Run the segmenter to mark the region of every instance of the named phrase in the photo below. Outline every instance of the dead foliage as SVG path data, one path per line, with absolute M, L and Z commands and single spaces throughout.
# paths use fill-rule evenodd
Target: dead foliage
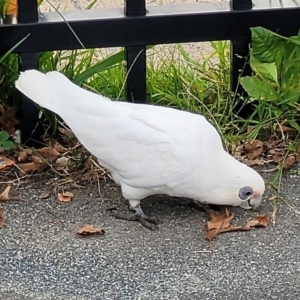
M 73 193 L 69 192 L 66 192 L 62 193 L 58 193 L 57 197 L 59 201 L 64 202 L 69 202 L 73 199 L 74 195 Z
M 14 165 L 14 161 L 8 157 L 4 156 L 0 156 L 0 170 L 2 170 Z
M 0 195 L 0 201 L 13 201 L 20 200 L 20 198 L 18 197 L 10 197 L 9 194 L 11 187 L 10 185 L 6 187 Z
M 291 168 L 295 163 L 300 161 L 300 143 L 296 148 L 294 152 L 289 149 L 289 139 L 285 138 L 280 139 L 276 136 L 274 136 L 265 141 L 262 141 L 257 139 L 250 143 L 246 142 L 241 144 L 237 146 L 233 146 L 231 150 L 232 154 L 235 158 L 251 167 L 255 166 L 272 165 L 274 166 L 270 169 L 265 171 L 275 171 L 281 168 L 284 170 Z M 281 129 L 285 130 L 292 131 L 293 129 L 285 126 Z
M 20 122 L 20 121 L 16 119 L 16 114 L 17 110 L 15 107 L 11 107 L 6 109 L 0 104 L 0 115 L 1 113 L 0 119 L 0 123 L 3 129 L 3 130 L 7 131 L 10 135 L 13 135 L 15 132 L 16 131 L 15 126 L 19 124 Z
M 239 226 L 235 226 L 230 223 L 234 219 L 234 215 L 226 206 L 220 214 L 219 214 L 212 210 L 208 210 L 210 218 L 206 223 L 207 229 L 206 235 L 207 239 L 211 242 L 218 234 L 227 232 L 238 231 L 248 231 L 255 227 L 265 227 L 270 223 L 270 218 L 268 214 L 262 216 L 258 216 L 253 219 L 248 221 L 245 225 Z
M 86 225 L 77 231 L 77 235 L 81 236 L 96 235 L 94 234 L 104 235 L 105 233 L 105 231 L 103 229 L 97 228 L 92 225 L 86 224 Z

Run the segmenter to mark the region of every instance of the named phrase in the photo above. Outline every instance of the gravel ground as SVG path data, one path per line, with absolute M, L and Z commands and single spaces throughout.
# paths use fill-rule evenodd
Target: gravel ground
M 45 184 L 21 186 L 16 192 L 22 197 L 23 202 L 12 202 L 3 204 L 8 219 L 0 232 L 1 243 L 0 256 L 0 299 L 36 299 L 76 299 L 81 300 L 104 299 L 202 299 L 298 299 L 300 288 L 299 284 L 300 268 L 299 217 L 284 205 L 280 206 L 275 225 L 270 225 L 265 229 L 256 229 L 249 232 L 228 233 L 218 236 L 212 245 L 213 253 L 198 224 L 207 218 L 206 213 L 187 207 L 178 205 L 172 198 L 159 196 L 144 200 L 142 205 L 146 213 L 163 221 L 159 231 L 152 232 L 137 223 L 114 219 L 105 209 L 115 207 L 122 211 L 127 209 L 126 202 L 122 198 L 118 188 L 112 183 L 102 183 L 101 191 L 102 197 L 97 196 L 96 186 L 80 190 L 72 190 L 76 197 L 69 203 L 61 203 L 53 196 L 48 199 L 39 199 L 35 196 L 46 190 Z M 300 210 L 299 197 L 299 176 L 287 175 L 283 183 L 283 194 L 289 202 Z M 77 237 L 75 231 L 87 223 L 102 227 L 106 232 L 104 236 L 81 238 Z M 237 223 L 241 224 L 258 213 L 235 209 Z M 265 201 L 259 212 L 272 211 L 271 195 L 273 191 L 268 191 L 265 197 Z

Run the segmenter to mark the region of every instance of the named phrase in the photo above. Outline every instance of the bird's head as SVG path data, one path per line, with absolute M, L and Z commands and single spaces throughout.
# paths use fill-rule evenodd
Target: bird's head
M 261 205 L 262 199 L 265 189 L 265 184 L 263 179 L 255 170 L 240 162 L 239 162 L 232 157 L 228 155 L 226 160 L 222 160 L 225 164 L 220 163 L 218 166 L 220 172 L 211 174 L 211 176 L 205 175 L 209 188 L 202 195 L 200 202 L 221 205 L 225 205 L 238 206 L 245 209 L 250 209 L 259 207 Z
M 225 196 L 230 202 L 229 198 L 232 199 L 232 206 L 238 206 L 245 209 L 250 209 L 259 207 L 261 205 L 262 199 L 265 189 L 265 184 L 263 178 L 253 169 L 249 167 L 242 163 L 238 162 L 234 168 L 229 172 L 228 176 L 227 185 L 226 189 Z

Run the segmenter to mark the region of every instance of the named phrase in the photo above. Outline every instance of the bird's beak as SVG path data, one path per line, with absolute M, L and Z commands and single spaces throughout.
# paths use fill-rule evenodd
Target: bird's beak
M 245 209 L 254 209 L 258 208 L 261 204 L 262 200 L 262 196 L 258 193 L 254 192 L 251 196 L 249 196 L 248 200 L 245 201 L 239 206 Z

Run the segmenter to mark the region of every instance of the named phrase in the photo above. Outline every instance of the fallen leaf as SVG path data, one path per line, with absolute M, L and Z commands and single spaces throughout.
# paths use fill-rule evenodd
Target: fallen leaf
M 78 235 L 85 236 L 95 234 L 103 235 L 106 232 L 103 229 L 97 228 L 92 225 L 87 224 L 76 232 Z
M 25 151 L 21 151 L 18 156 L 17 160 L 19 161 L 17 162 L 24 162 L 27 158 L 27 152 Z
M 14 163 L 14 161 L 9 158 L 5 156 L 0 156 L 0 170 L 1 170 L 8 167 L 13 165 Z
M 288 169 L 294 165 L 296 161 L 296 159 L 295 155 L 290 156 L 286 157 L 286 158 L 283 163 L 283 169 L 287 170 Z
M 56 143 L 53 145 L 53 148 L 60 153 L 64 151 L 64 149 L 60 144 Z
M 4 213 L 3 209 L 0 205 L 0 227 L 1 229 L 4 224 L 6 219 L 6 217 Z
M 248 231 L 255 227 L 265 227 L 269 224 L 270 218 L 268 214 L 260 216 L 258 216 L 254 219 L 247 222 L 246 226 L 234 226 L 230 224 L 230 223 L 234 216 L 233 212 L 232 214 L 225 206 L 225 208 L 222 213 L 218 214 L 211 210 L 209 210 L 210 219 L 207 223 L 207 227 L 208 229 L 206 235 L 207 239 L 211 242 L 218 234 L 223 233 L 237 231 Z
M 296 129 L 294 128 L 283 125 L 281 125 L 279 124 L 276 129 L 277 132 L 285 132 L 283 133 L 290 132 L 296 132 Z
M 4 110 L 2 106 L 2 114 L 0 118 L 0 122 L 2 125 L 3 130 L 7 131 L 10 135 L 14 134 L 15 132 L 15 125 L 19 124 L 20 122 L 20 121 L 16 119 L 15 115 L 17 110 L 15 107 L 8 108 L 7 110 Z
M 34 162 L 30 162 L 30 163 L 19 164 L 18 167 L 22 172 L 26 174 L 30 174 L 34 172 L 35 170 L 36 172 L 36 166 Z
M 253 143 L 245 144 L 243 146 L 245 154 L 248 158 L 252 160 L 255 159 L 261 155 L 264 151 L 264 144 L 263 142 L 259 140 L 255 140 Z
M 60 154 L 56 149 L 49 147 L 46 147 L 42 148 L 37 150 L 37 151 L 43 158 L 47 159 L 47 161 L 51 163 L 57 159 L 60 155 Z
M 9 193 L 11 188 L 11 186 L 7 186 L 0 195 L 0 201 L 9 201 L 20 200 L 19 197 L 9 197 Z
M 276 153 L 273 157 L 273 161 L 276 163 L 278 163 L 282 161 L 284 157 L 284 153 Z
M 270 220 L 270 216 L 267 214 L 263 215 L 261 215 L 247 222 L 247 224 L 243 227 L 247 228 L 258 227 L 265 227 L 269 224 Z
M 33 152 L 33 150 L 28 148 L 29 149 L 24 149 L 23 151 L 27 153 L 27 155 L 31 156 Z
M 41 158 L 41 157 L 33 155 L 32 158 L 33 162 L 35 165 L 35 167 L 38 173 L 40 173 L 48 167 L 46 166 L 48 166 L 46 161 Z
M 48 192 L 43 192 L 38 196 L 36 197 L 40 199 L 45 199 L 49 197 L 50 193 Z
M 229 214 L 228 210 L 226 207 L 225 210 L 220 214 L 216 214 L 213 210 L 209 210 L 210 219 L 207 223 L 207 227 L 209 230 L 219 228 L 220 224 L 222 225 L 222 228 L 225 228 L 230 226 L 230 223 L 233 218 L 234 218 L 234 214 L 233 213 Z
M 271 161 L 266 161 L 262 159 L 256 159 L 252 160 L 247 160 L 246 159 L 245 164 L 252 167 L 253 166 L 261 166 L 265 164 L 267 164 Z
M 62 194 L 63 193 L 58 193 L 58 195 L 57 196 L 59 201 L 66 202 L 70 202 L 74 196 L 74 194 L 70 192 L 65 192 Z

